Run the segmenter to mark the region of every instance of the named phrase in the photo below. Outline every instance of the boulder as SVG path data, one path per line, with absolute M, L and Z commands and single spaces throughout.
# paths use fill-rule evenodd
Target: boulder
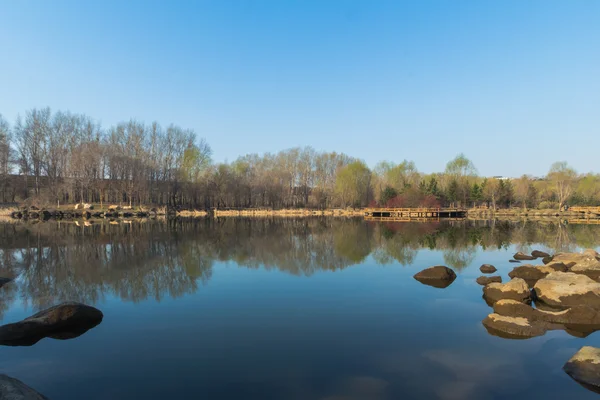
M 558 271 L 562 272 L 566 272 L 567 268 L 561 263 L 554 263 L 556 269 L 547 265 L 541 266 L 536 266 L 527 264 L 516 267 L 508 274 L 510 278 L 520 278 L 525 280 L 529 283 L 535 283 L 536 281 L 545 277 L 549 274 Z
M 524 339 L 544 335 L 548 327 L 542 322 L 532 321 L 522 317 L 515 317 L 505 316 L 494 313 L 487 316 L 482 322 L 484 326 L 490 334 L 504 338 L 517 339 Z
M 8 278 L 0 277 L 0 288 L 4 286 L 6 284 L 14 280 L 10 278 Z
M 541 258 L 550 257 L 550 254 L 547 253 L 542 251 L 536 250 L 535 250 L 531 252 L 531 256 L 537 258 Z
M 553 257 L 551 256 L 547 257 L 544 257 L 542 260 L 543 263 L 546 264 L 547 264 L 553 261 Z
M 589 346 L 584 346 L 563 366 L 563 370 L 573 379 L 580 384 L 588 389 L 598 393 L 600 393 L 600 349 Z
M 101 311 L 93 307 L 74 302 L 66 302 L 39 312 L 19 322 L 4 325 L 0 327 L 0 344 L 11 346 L 29 346 L 34 344 L 45 337 L 49 337 L 62 340 L 76 337 L 81 335 L 97 325 L 102 321 L 103 315 Z
M 588 256 L 588 257 L 592 257 L 597 259 L 600 260 L 600 253 L 593 249 L 587 249 L 583 251 L 582 254 Z
M 558 262 L 562 262 L 568 265 L 570 264 L 575 265 L 588 262 L 598 261 L 596 257 L 588 249 L 587 253 L 559 253 L 553 256 L 553 261 Z
M 577 274 L 570 272 L 553 272 L 542 279 L 538 280 L 534 287 L 534 291 L 537 299 L 550 306 L 555 307 L 566 308 L 581 305 L 586 305 L 600 311 L 600 283 L 596 282 L 587 276 Z
M 497 269 L 492 265 L 488 264 L 484 264 L 480 267 L 480 271 L 483 273 L 493 273 L 497 271 Z
M 485 286 L 483 290 L 484 294 L 484 297 L 488 303 L 493 304 L 499 300 L 504 299 L 510 299 L 525 302 L 531 302 L 531 293 L 525 280 L 519 278 L 515 278 L 505 284 L 499 283 L 491 283 Z
M 600 261 L 594 258 L 589 258 L 576 263 L 570 267 L 569 271 L 574 273 L 581 274 L 585 275 L 591 278 L 596 280 L 600 279 Z
M 580 331 L 596 331 L 600 325 L 600 313 L 587 305 L 580 305 L 564 310 L 547 310 L 533 307 L 515 300 L 504 299 L 498 301 L 493 305 L 494 313 L 505 316 L 520 317 L 535 321 L 543 321 L 548 323 L 569 325 Z
M 518 252 L 514 254 L 513 258 L 516 260 L 521 260 L 519 261 L 526 260 L 534 260 L 537 258 L 530 255 L 525 254 L 521 252 Z
M 456 278 L 455 272 L 451 269 L 444 266 L 434 266 L 421 271 L 414 275 L 414 279 L 424 284 L 435 287 L 440 288 L 444 288 L 449 286 Z
M 499 276 L 481 276 L 476 279 L 477 283 L 484 286 L 487 285 L 491 283 L 501 283 L 503 279 Z
M 0 399 L 7 400 L 48 400 L 46 397 L 29 387 L 19 380 L 8 376 L 4 374 L 0 374 Z

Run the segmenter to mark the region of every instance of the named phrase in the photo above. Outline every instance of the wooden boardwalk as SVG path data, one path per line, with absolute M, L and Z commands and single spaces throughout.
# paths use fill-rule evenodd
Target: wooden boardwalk
M 467 213 L 466 209 L 454 208 L 366 208 L 363 210 L 365 219 L 370 220 L 393 221 L 405 221 L 428 220 L 434 220 L 452 218 L 465 218 Z

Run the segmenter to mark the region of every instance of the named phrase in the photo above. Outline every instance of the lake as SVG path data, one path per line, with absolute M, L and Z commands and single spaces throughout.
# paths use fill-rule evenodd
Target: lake
M 151 220 L 115 225 L 103 220 L 86 227 L 70 222 L 0 223 L 0 276 L 17 278 L 0 289 L 0 323 L 15 322 L 62 301 L 76 301 L 95 306 L 105 314 L 102 323 L 70 341 L 46 338 L 31 346 L 0 346 L 0 372 L 21 380 L 51 399 L 290 399 L 294 400 L 477 399 L 549 398 L 554 399 L 593 399 L 599 395 L 584 389 L 562 371 L 563 364 L 583 345 L 600 346 L 598 333 L 581 339 L 562 331 L 549 331 L 543 336 L 526 340 L 512 340 L 490 335 L 480 322 L 492 311 L 482 298 L 482 287 L 475 283 L 481 263 L 495 264 L 505 282 L 514 264 L 507 262 L 516 251 L 544 250 L 550 253 L 600 247 L 600 225 L 570 225 L 557 222 L 520 222 L 460 221 L 429 223 L 368 223 L 360 219 L 232 219 Z M 445 265 L 455 270 L 459 277 L 445 289 L 422 285 L 412 275 L 432 265 Z

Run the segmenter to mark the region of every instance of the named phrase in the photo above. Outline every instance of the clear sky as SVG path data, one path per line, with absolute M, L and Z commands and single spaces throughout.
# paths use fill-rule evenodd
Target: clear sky
M 250 152 L 273 152 L 291 147 L 309 145 L 318 150 L 343 152 L 361 158 L 373 167 L 378 160 L 413 160 L 423 172 L 440 171 L 458 152 L 464 152 L 484 175 L 544 175 L 553 161 L 566 160 L 580 172 L 600 171 L 600 0 L 368 1 L 335 0 L 208 1 L 48 1 L 0 0 L 0 112 L 11 122 L 28 108 L 47 107 L 91 115 L 106 127 L 131 118 L 192 128 L 212 145 L 215 161 L 231 160 Z

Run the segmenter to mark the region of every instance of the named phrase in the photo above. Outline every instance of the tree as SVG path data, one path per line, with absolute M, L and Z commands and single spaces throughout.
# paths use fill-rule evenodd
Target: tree
M 2 201 L 7 202 L 7 189 L 9 185 L 9 180 L 11 169 L 11 143 L 10 128 L 8 122 L 0 115 L 0 190 L 2 193 Z
M 572 194 L 575 181 L 577 177 L 576 171 L 572 168 L 568 166 L 567 162 L 563 161 L 552 164 L 548 174 L 548 178 L 552 184 L 558 200 L 558 207 L 561 211 Z
M 453 200 L 459 200 L 463 202 L 463 205 L 466 205 L 471 191 L 471 186 L 469 182 L 470 178 L 474 178 L 477 174 L 477 170 L 471 160 L 470 160 L 463 154 L 461 153 L 452 160 L 447 163 L 445 172 L 451 179 L 451 183 L 456 180 L 456 198 Z
M 531 177 L 527 175 L 524 175 L 519 178 L 515 180 L 513 185 L 514 191 L 514 196 L 517 201 L 521 203 L 522 207 L 525 208 L 532 205 L 535 200 L 535 189 Z
M 497 202 L 500 196 L 500 184 L 498 179 L 488 179 L 486 178 L 482 184 L 483 190 L 483 198 L 487 201 L 491 202 L 493 210 L 495 210 L 497 206 Z
M 364 162 L 360 161 L 355 161 L 340 169 L 337 175 L 336 184 L 336 193 L 340 199 L 341 206 L 351 206 L 358 207 L 367 205 L 369 202 L 369 197 L 371 189 L 370 185 L 371 181 L 371 172 Z

